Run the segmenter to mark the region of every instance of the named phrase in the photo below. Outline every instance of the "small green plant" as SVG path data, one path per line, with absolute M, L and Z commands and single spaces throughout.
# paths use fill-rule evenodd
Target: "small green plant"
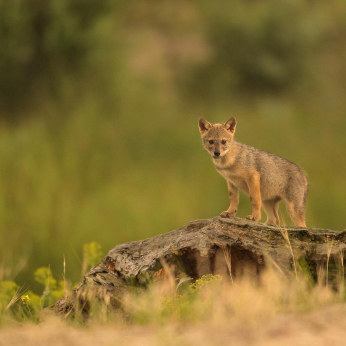
M 221 282 L 222 281 L 222 277 L 220 275 L 216 275 L 208 274 L 207 275 L 203 275 L 201 278 L 196 280 L 195 283 L 190 284 L 190 291 L 194 293 L 198 292 L 199 291 L 205 287 L 205 286 L 213 284 L 217 284 Z
M 51 269 L 48 267 L 40 267 L 35 271 L 34 275 L 35 281 L 43 285 L 44 289 L 43 294 L 40 300 L 40 304 L 43 308 L 48 306 L 52 304 L 64 296 L 64 280 L 56 280 L 53 276 Z
M 15 282 L 11 281 L 4 281 L 0 282 L 0 312 L 4 311 L 8 308 L 10 303 L 20 290 L 20 288 Z
M 9 317 L 16 320 L 36 320 L 36 313 L 39 309 L 39 297 L 30 291 L 24 292 L 23 294 L 23 288 L 19 287 L 15 282 L 11 281 L 2 281 L 0 284 L 0 317 Z
M 83 275 L 90 269 L 94 266 L 100 262 L 103 256 L 103 253 L 101 245 L 96 242 L 90 242 L 92 243 L 84 244 L 83 247 L 83 264 L 82 271 Z
M 33 293 L 32 292 L 28 292 L 28 294 L 22 295 L 20 299 L 21 311 L 21 315 L 24 321 L 25 320 L 29 320 L 36 321 L 37 319 L 36 317 L 39 310 L 39 297 Z
M 7 280 L 0 282 L 0 317 L 9 314 L 14 320 L 21 321 L 29 320 L 33 321 L 37 321 L 37 312 L 44 308 L 53 304 L 58 300 L 69 294 L 71 285 L 65 280 L 65 260 L 64 263 L 64 272 L 62 280 L 57 280 L 49 267 L 41 267 L 36 269 L 34 273 L 34 280 L 43 286 L 43 292 L 41 296 L 36 294 L 30 290 L 24 290 L 13 281 Z M 101 245 L 95 242 L 83 245 L 83 267 L 85 271 L 99 262 L 103 255 Z
M 316 269 L 312 261 L 309 262 L 305 257 L 300 257 L 298 260 L 299 270 L 303 275 L 306 279 L 310 287 L 314 287 L 313 286 L 315 283 L 314 277 L 313 276 L 316 271 Z
M 193 283 L 189 285 L 188 290 L 184 293 L 175 297 L 163 297 L 162 302 L 162 311 L 164 316 L 170 316 L 175 315 L 181 318 L 188 318 L 194 315 L 190 313 L 194 310 L 194 303 L 198 300 L 202 304 L 204 309 L 208 308 L 211 304 L 210 299 L 202 296 L 203 291 L 207 288 L 211 288 L 220 284 L 222 280 L 221 276 L 217 275 L 207 274 L 198 279 Z

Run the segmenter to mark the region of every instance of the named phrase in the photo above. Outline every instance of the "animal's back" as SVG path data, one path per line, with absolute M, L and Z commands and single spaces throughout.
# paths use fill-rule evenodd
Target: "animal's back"
M 260 183 L 261 195 L 263 200 L 278 196 L 282 199 L 292 199 L 297 193 L 299 194 L 304 193 L 308 186 L 307 178 L 305 172 L 298 166 L 289 160 L 268 152 L 254 148 L 245 144 L 237 142 L 240 147 L 235 163 L 238 162 L 249 169 L 254 169 L 260 173 Z

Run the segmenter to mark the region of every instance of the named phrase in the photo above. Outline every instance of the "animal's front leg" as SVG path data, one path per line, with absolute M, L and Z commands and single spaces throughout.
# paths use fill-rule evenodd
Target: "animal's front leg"
M 259 173 L 255 170 L 249 177 L 247 181 L 248 189 L 249 189 L 250 199 L 252 207 L 252 215 L 247 216 L 246 218 L 252 220 L 259 221 L 261 218 L 261 204 L 260 183 L 260 177 Z
M 230 201 L 230 205 L 227 211 L 222 212 L 220 215 L 222 217 L 232 217 L 236 215 L 237 211 L 238 204 L 239 200 L 238 188 L 233 185 L 232 183 L 228 182 L 227 182 L 229 197 Z

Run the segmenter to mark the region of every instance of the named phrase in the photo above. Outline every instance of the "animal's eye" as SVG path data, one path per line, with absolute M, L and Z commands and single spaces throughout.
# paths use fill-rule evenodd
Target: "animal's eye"
M 226 144 L 226 140 L 222 140 L 221 142 L 223 145 Z
M 209 144 L 213 144 L 215 142 L 213 140 L 209 140 Z

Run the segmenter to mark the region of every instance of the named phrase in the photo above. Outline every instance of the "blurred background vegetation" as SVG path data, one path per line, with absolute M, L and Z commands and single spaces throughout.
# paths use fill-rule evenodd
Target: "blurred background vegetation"
M 66 256 L 66 276 L 76 283 L 80 278 L 82 267 L 82 244 L 97 240 L 106 252 L 119 243 L 146 238 L 175 229 L 194 219 L 213 217 L 229 207 L 226 183 L 216 172 L 208 155 L 201 146 L 196 120 L 201 116 L 212 122 L 224 122 L 234 115 L 238 121 L 236 139 L 250 145 L 290 159 L 307 171 L 311 183 L 307 207 L 307 226 L 343 230 L 346 226 L 344 208 L 346 204 L 346 97 L 346 2 L 342 0 L 267 0 L 171 1 L 143 0 L 139 1 L 81 0 L 0 0 L 0 257 L 2 277 L 26 285 L 35 290 L 33 273 L 36 268 L 49 265 L 57 278 L 63 269 L 63 256 Z M 251 208 L 248 198 L 241 194 L 238 216 L 245 217 Z

